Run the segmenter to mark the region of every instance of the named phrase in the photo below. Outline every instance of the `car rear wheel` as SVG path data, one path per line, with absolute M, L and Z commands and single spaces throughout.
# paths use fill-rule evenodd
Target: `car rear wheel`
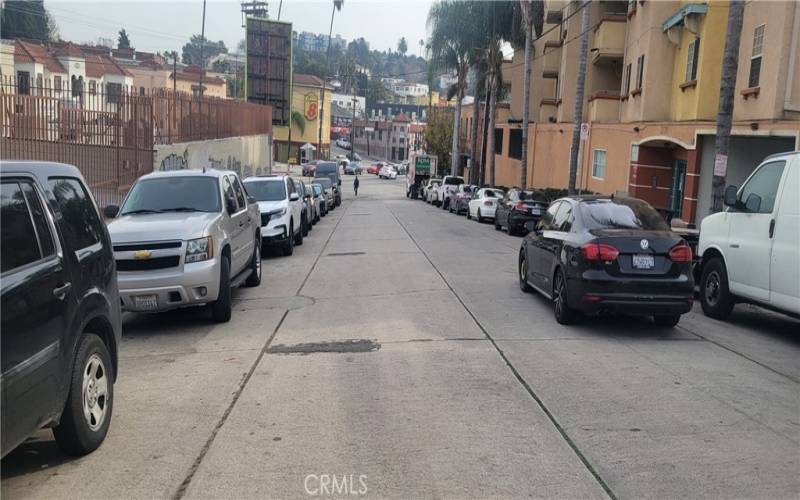
M 556 320 L 559 324 L 568 325 L 574 323 L 577 318 L 577 312 L 570 308 L 567 302 L 567 293 L 566 282 L 563 271 L 558 270 L 555 276 L 553 292 L 553 303 L 554 313 Z
M 653 319 L 656 325 L 660 327 L 665 327 L 669 328 L 673 327 L 677 325 L 680 319 L 680 314 L 674 314 L 672 315 L 654 315 Z
M 483 219 L 481 215 L 480 209 L 477 210 L 477 215 L 476 219 L 478 223 L 479 223 L 483 222 Z
M 532 292 L 533 288 L 527 283 L 528 265 L 527 260 L 524 254 L 524 252 L 520 252 L 518 273 L 519 277 L 519 283 L 521 291 L 528 293 Z
M 261 242 L 260 237 L 256 237 L 254 252 L 250 266 L 251 272 L 245 283 L 247 287 L 255 287 L 260 285 L 261 281 L 262 268 L 261 255 Z
M 228 257 L 223 257 L 221 261 L 219 292 L 217 300 L 211 303 L 212 318 L 216 322 L 227 322 L 230 320 L 232 307 L 231 300 L 230 273 L 230 263 Z
M 502 226 L 500 225 L 498 216 L 497 212 L 495 212 L 494 225 L 495 230 L 500 231 L 502 230 Z
M 59 447 L 66 453 L 72 455 L 84 455 L 96 449 L 103 441 L 109 428 L 113 407 L 113 377 L 110 356 L 104 342 L 94 333 L 85 333 L 81 339 L 70 380 L 68 398 L 59 425 L 53 428 L 53 433 Z
M 700 286 L 700 291 L 701 305 L 705 315 L 717 319 L 724 320 L 730 315 L 735 303 L 728 287 L 728 278 L 726 268 L 724 262 L 718 257 L 711 259 L 703 268 Z

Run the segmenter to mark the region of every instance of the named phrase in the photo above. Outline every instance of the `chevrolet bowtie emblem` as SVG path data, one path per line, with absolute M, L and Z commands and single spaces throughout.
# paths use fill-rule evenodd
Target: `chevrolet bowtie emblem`
M 133 256 L 135 260 L 143 260 L 148 259 L 152 256 L 152 252 L 148 250 L 140 250 L 135 252 Z

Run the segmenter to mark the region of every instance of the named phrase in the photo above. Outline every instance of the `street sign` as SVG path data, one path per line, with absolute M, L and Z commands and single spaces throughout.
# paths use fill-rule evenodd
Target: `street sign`
M 584 141 L 588 140 L 589 130 L 589 124 L 585 122 L 582 122 L 580 128 L 580 141 Z
M 716 176 L 725 177 L 727 169 L 727 163 L 728 157 L 727 155 L 717 154 L 715 157 L 714 170 L 713 174 Z
M 417 156 L 416 158 L 415 171 L 418 173 L 430 173 L 430 158 L 426 156 Z

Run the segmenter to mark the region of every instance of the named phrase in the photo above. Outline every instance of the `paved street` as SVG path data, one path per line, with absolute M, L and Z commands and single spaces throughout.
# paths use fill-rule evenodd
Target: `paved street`
M 345 199 L 342 206 L 322 220 L 292 257 L 266 256 L 261 287 L 237 290 L 231 323 L 214 325 L 204 312 L 187 310 L 158 315 L 129 315 L 125 317 L 113 423 L 105 443 L 95 453 L 77 460 L 63 456 L 46 430 L 2 461 L 2 498 L 301 498 L 326 495 L 327 479 L 345 480 L 350 493 L 375 498 L 679 498 L 798 498 L 800 490 L 800 322 L 752 307 L 739 306 L 728 324 L 709 319 L 697 307 L 673 330 L 656 329 L 650 320 L 622 318 L 594 319 L 569 328 L 557 324 L 545 298 L 520 292 L 515 274 L 520 240 L 404 196 L 404 178 L 386 182 L 364 174 L 358 199 L 352 196 L 352 176 L 344 177 Z

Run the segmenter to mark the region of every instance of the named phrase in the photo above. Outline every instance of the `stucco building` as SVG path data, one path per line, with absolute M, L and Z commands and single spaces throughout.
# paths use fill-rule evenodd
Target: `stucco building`
M 323 92 L 323 80 L 313 75 L 296 73 L 292 75 L 291 132 L 288 126 L 274 126 L 275 156 L 276 161 L 286 162 L 289 157 L 294 162 L 298 162 L 301 157 L 300 148 L 307 142 L 316 148 L 316 158 L 327 158 L 330 150 L 331 118 L 332 87 L 326 85 Z M 319 143 L 319 134 L 320 120 L 322 120 L 322 141 Z M 320 102 L 324 98 L 324 108 L 320 111 Z
M 729 2 L 649 1 L 592 1 L 586 8 L 590 9 L 589 51 L 582 121 L 588 124 L 588 133 L 581 143 L 578 187 L 604 193 L 623 191 L 646 200 L 668 215 L 699 222 L 709 212 L 721 70 Z M 775 152 L 800 149 L 800 4 L 792 1 L 753 2 L 745 4 L 734 106 L 732 138 L 727 170 L 727 182 L 738 185 L 764 157 Z M 545 33 L 533 46 L 530 110 L 528 173 L 529 185 L 535 187 L 566 187 L 574 116 L 574 103 L 579 53 L 581 8 L 580 2 L 546 1 Z M 521 168 L 515 136 L 521 137 L 524 51 L 518 50 L 507 69 L 511 83 L 510 114 L 504 121 L 499 116 L 496 135 L 502 144 L 496 151 L 496 184 L 519 185 Z

